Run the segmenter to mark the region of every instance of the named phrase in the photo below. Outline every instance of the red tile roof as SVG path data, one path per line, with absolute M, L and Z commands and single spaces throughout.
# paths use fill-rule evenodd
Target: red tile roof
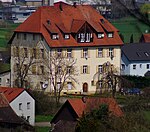
M 116 99 L 110 98 L 88 98 L 87 100 L 86 98 L 86 103 L 83 102 L 82 99 L 69 99 L 68 101 L 78 116 L 79 117 L 81 117 L 83 113 L 84 111 L 84 113 L 89 112 L 94 109 L 98 108 L 100 105 L 101 104 L 107 104 L 109 107 L 109 111 L 112 112 L 113 115 L 118 116 L 118 117 L 123 116 L 123 113 L 121 109 L 118 105 L 116 101 L 114 100 Z
M 15 32 L 37 33 L 39 33 L 43 35 L 47 43 L 50 47 L 67 47 L 74 46 L 72 47 L 87 46 L 93 46 L 118 45 L 122 45 L 123 43 L 119 36 L 118 31 L 115 27 L 102 16 L 93 8 L 91 6 L 83 5 L 76 5 L 76 7 L 67 4 L 61 3 L 62 12 L 59 7 L 60 2 L 56 4 L 58 5 L 53 6 L 47 6 L 39 7 L 36 12 L 31 15 L 27 20 L 18 27 L 16 28 Z M 70 35 L 70 39 L 65 40 L 63 37 L 62 31 L 65 32 L 73 33 L 73 32 L 77 33 L 82 26 L 85 22 L 86 22 L 91 25 L 91 27 L 96 30 L 94 31 L 100 32 L 104 32 L 104 30 L 110 32 L 114 31 L 114 37 L 112 38 L 108 38 L 105 33 L 105 37 L 102 39 L 98 39 L 96 35 L 94 35 L 94 37 L 93 42 L 89 43 L 82 43 L 78 44 L 76 40 L 71 36 Z M 52 40 L 50 36 L 50 32 L 55 33 L 56 31 L 59 35 L 59 39 L 57 40 Z M 102 19 L 105 22 L 101 22 Z M 47 24 L 47 21 L 49 21 L 49 24 Z
M 150 34 L 143 34 L 144 40 L 146 43 L 149 42 L 150 42 Z
M 4 87 L 0 87 L 0 93 L 3 93 L 10 104 L 10 102 L 11 102 L 25 90 L 26 89 L 20 88 L 16 88 Z

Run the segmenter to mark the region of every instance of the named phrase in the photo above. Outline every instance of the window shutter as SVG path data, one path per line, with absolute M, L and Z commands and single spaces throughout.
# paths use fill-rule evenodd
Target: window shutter
M 96 67 L 96 74 L 98 71 L 98 64 Z
M 83 66 L 81 66 L 80 69 L 81 74 L 83 74 Z
M 98 48 L 96 48 L 96 58 L 98 58 Z
M 81 49 L 81 58 L 83 58 L 83 49 Z
M 116 49 L 114 47 L 113 52 L 114 57 L 116 57 Z
M 72 58 L 74 58 L 75 49 L 74 51 L 72 48 Z
M 90 50 L 88 48 L 88 58 L 90 58 Z
M 109 47 L 107 50 L 107 57 L 109 57 Z
M 34 58 L 33 57 L 33 48 L 30 48 L 30 57 Z
M 36 74 L 36 65 L 33 65 L 32 68 L 32 74 Z
M 67 57 L 67 50 L 65 49 L 61 51 L 63 52 L 62 53 L 63 57 Z
M 88 66 L 88 74 L 90 74 L 90 66 Z
M 102 49 L 102 57 L 105 57 L 105 51 L 106 50 Z

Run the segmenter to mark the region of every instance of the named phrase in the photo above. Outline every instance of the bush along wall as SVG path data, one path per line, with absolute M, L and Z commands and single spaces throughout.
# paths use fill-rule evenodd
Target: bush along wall
M 123 76 L 123 77 L 128 80 L 134 84 L 134 87 L 141 88 L 150 87 L 150 77 L 134 76 L 130 76 L 127 75 Z

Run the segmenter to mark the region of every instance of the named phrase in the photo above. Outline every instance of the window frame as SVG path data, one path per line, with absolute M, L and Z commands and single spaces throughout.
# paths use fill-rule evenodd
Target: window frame
M 102 58 L 103 56 L 103 48 L 98 48 L 98 58 Z M 100 51 L 100 49 L 101 49 L 101 50 Z
M 88 58 L 88 48 L 84 48 L 83 51 L 83 58 Z
M 27 102 L 27 108 L 28 110 L 31 109 L 31 105 L 30 107 L 31 103 L 32 102 Z
M 133 70 L 136 70 L 136 64 L 133 64 Z
M 88 72 L 88 65 L 83 65 L 82 73 L 85 74 L 89 73 Z
M 22 103 L 19 103 L 19 110 L 22 110 Z

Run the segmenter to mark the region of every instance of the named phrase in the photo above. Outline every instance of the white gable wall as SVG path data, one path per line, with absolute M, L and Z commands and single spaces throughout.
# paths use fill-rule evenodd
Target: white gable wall
M 35 121 L 35 100 L 25 91 L 23 91 L 20 95 L 11 102 L 10 105 L 14 111 L 15 111 L 18 116 L 23 116 L 27 119 L 28 116 L 30 116 L 29 121 L 30 124 L 33 125 L 34 125 Z M 29 107 L 29 109 L 27 109 L 27 102 L 28 103 L 30 103 L 30 105 L 28 105 Z M 22 103 L 21 108 L 20 110 L 19 108 L 19 104 Z

